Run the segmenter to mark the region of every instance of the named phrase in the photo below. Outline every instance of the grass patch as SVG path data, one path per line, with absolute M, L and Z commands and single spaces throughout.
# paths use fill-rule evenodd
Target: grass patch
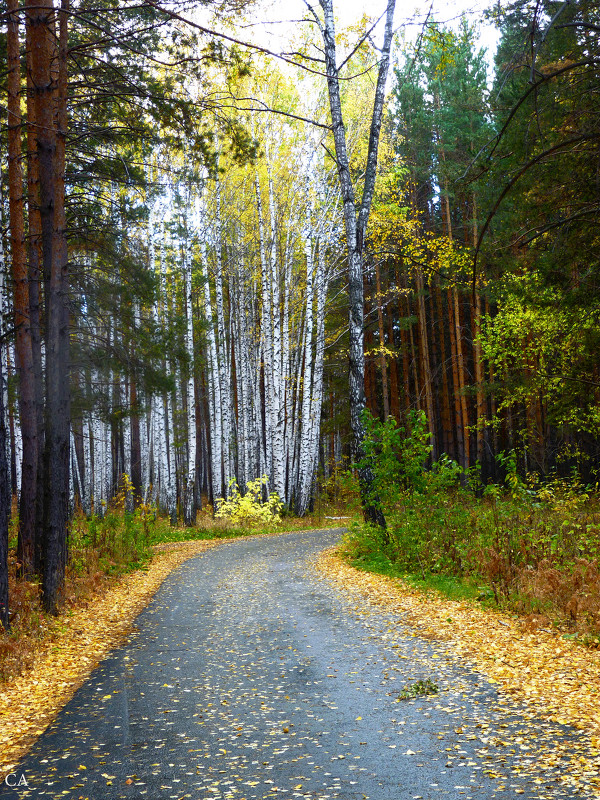
M 401 580 L 409 586 L 425 593 L 434 593 L 449 599 L 460 601 L 461 600 L 478 601 L 489 605 L 494 599 L 493 592 L 486 586 L 479 585 L 469 577 L 462 577 L 440 574 L 408 572 L 382 553 L 370 553 L 357 558 L 352 558 L 352 535 L 339 546 L 338 553 L 352 566 L 357 569 Z
M 434 695 L 439 692 L 439 687 L 431 679 L 427 678 L 428 679 L 419 680 L 412 684 L 403 688 L 398 694 L 398 700 L 410 700 L 419 697 Z
M 364 525 L 354 525 L 340 549 L 341 556 L 356 568 L 401 579 L 413 587 L 426 592 L 435 591 L 450 599 L 476 601 L 486 606 L 537 618 L 540 626 L 554 626 L 562 629 L 578 641 L 595 647 L 600 645 L 600 498 L 596 493 L 570 490 L 563 485 L 560 491 L 553 490 L 545 500 L 537 493 L 516 497 L 509 492 L 495 491 L 492 496 L 478 497 L 463 489 L 409 494 L 387 512 L 388 534 Z

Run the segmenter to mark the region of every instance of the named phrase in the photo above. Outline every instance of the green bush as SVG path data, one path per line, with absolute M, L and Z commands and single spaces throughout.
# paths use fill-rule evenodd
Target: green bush
M 443 575 L 479 587 L 482 598 L 493 597 L 497 603 L 525 612 L 546 613 L 582 631 L 600 634 L 600 581 L 598 563 L 600 556 L 600 498 L 596 489 L 584 486 L 577 477 L 540 480 L 536 475 L 519 476 L 514 451 L 498 457 L 507 477 L 503 485 L 481 486 L 477 469 L 465 474 L 458 464 L 445 456 L 426 469 L 430 448 L 425 415 L 412 414 L 405 429 L 390 418 L 383 423 L 366 415 L 365 459 L 374 474 L 374 492 L 387 520 L 388 530 L 362 524 L 354 525 L 344 541 L 343 552 L 352 563 L 376 571 L 417 576 L 421 579 Z

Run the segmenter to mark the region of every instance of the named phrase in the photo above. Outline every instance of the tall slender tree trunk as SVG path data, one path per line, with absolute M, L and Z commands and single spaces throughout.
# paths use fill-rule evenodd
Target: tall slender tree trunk
M 388 343 L 393 354 L 390 358 L 390 406 L 391 414 L 399 424 L 400 420 L 399 385 L 398 368 L 398 360 L 395 347 L 393 321 L 393 317 L 390 306 L 388 306 L 387 313 L 388 339 Z
M 25 242 L 24 221 L 24 188 L 21 158 L 21 70 L 18 25 L 18 0 L 8 0 L 9 15 L 7 33 L 8 79 L 8 134 L 9 208 L 12 274 L 14 285 L 14 318 L 16 334 L 15 348 L 19 386 L 19 409 L 23 449 L 22 462 L 17 555 L 22 576 L 31 576 L 35 568 L 38 433 L 37 428 L 32 340 L 30 323 L 29 282 Z
M 408 338 L 410 345 L 410 363 L 413 379 L 415 402 L 416 407 L 418 411 L 422 411 L 421 383 L 419 369 L 419 360 L 417 350 L 417 346 L 415 342 L 415 332 L 414 327 L 411 322 L 408 329 Z M 407 319 L 410 319 L 411 315 L 410 295 L 407 293 L 405 298 Z M 419 332 L 417 328 L 417 334 Z
M 443 436 L 443 448 L 445 453 L 449 453 L 454 452 L 454 427 L 451 423 L 450 398 L 447 363 L 445 333 L 446 329 L 444 318 L 442 300 L 442 295 L 439 280 L 434 281 L 433 289 L 435 297 L 435 305 L 438 323 L 439 346 L 440 358 L 440 366 L 442 382 L 441 417 Z
M 221 392 L 222 414 L 222 438 L 224 481 L 224 493 L 228 497 L 230 480 L 234 477 L 233 462 L 233 420 L 230 372 L 230 350 L 226 331 L 223 286 L 223 252 L 224 244 L 222 231 L 221 186 L 217 179 L 216 186 L 217 203 L 216 214 L 215 273 L 215 296 L 217 332 L 218 367 Z
M 496 419 L 497 411 L 496 395 L 494 389 L 495 375 L 493 367 L 490 363 L 488 370 L 488 374 L 490 386 L 490 412 L 492 421 Z M 499 452 L 498 430 L 498 426 L 494 424 L 492 427 L 492 449 L 494 454 Z M 485 312 L 487 317 L 490 317 L 491 313 L 490 304 L 487 296 L 485 299 Z M 493 461 L 494 467 L 495 469 L 495 465 Z
M 8 552 L 8 533 L 11 503 L 9 474 L 7 458 L 7 450 L 4 400 L 3 393 L 0 391 L 0 624 L 6 631 L 10 629 L 9 615 Z M 3 366 L 0 359 L 0 384 L 4 381 Z
M 438 450 L 435 434 L 435 424 L 431 373 L 426 312 L 425 305 L 423 274 L 420 267 L 418 265 L 416 272 L 417 306 L 418 310 L 420 354 L 422 366 L 422 372 L 425 395 L 425 406 L 430 436 L 430 443 L 432 447 L 432 456 L 434 460 L 437 458 Z
M 318 458 L 320 421 L 323 393 L 323 371 L 325 344 L 325 306 L 327 290 L 327 279 L 325 261 L 325 243 L 318 238 L 317 245 L 317 267 L 315 273 L 315 286 L 317 303 L 316 318 L 315 350 L 312 371 L 312 381 L 308 424 L 309 426 L 306 446 L 307 454 L 307 470 L 301 470 L 299 500 L 298 506 L 300 515 L 304 513 L 309 506 Z
M 166 391 L 162 400 L 164 404 L 164 449 L 161 455 L 162 469 L 164 478 L 165 506 L 172 526 L 177 525 L 177 477 L 175 443 L 175 401 L 174 392 Z M 172 313 L 167 290 L 167 271 L 165 253 L 166 232 L 163 220 L 160 250 L 160 277 L 163 323 L 164 325 Z M 167 374 L 172 375 L 177 383 L 173 361 L 170 355 L 165 360 Z
M 454 320 L 454 304 L 453 291 L 452 287 L 448 287 L 447 292 L 450 346 L 451 344 L 451 359 L 453 388 L 454 410 L 454 419 L 456 450 L 455 457 L 459 463 L 465 466 L 464 453 L 464 431 L 463 420 L 460 396 L 460 383 L 458 366 L 457 343 L 457 327 Z
M 42 343 L 41 320 L 42 313 L 41 246 L 40 190 L 36 130 L 36 106 L 29 54 L 31 50 L 31 26 L 26 23 L 27 77 L 27 167 L 28 189 L 28 228 L 29 320 L 31 335 L 35 388 L 36 415 L 38 447 L 37 458 L 36 498 L 35 572 L 41 576 L 43 571 L 43 552 L 44 538 L 42 534 L 43 529 L 44 441 L 44 380 L 42 358 Z
M 458 290 L 454 285 L 452 289 L 454 309 L 454 319 L 456 342 L 457 363 L 459 398 L 462 421 L 463 437 L 464 437 L 463 448 L 463 464 L 466 470 L 470 465 L 469 428 L 468 404 L 465 389 L 465 368 L 463 346 L 463 339 L 460 314 L 460 310 Z
M 64 581 L 66 550 L 66 527 L 69 497 L 70 402 L 69 383 L 69 324 L 67 295 L 68 287 L 67 256 L 64 204 L 65 194 L 64 174 L 65 166 L 66 117 L 68 4 L 63 0 L 59 16 L 58 75 L 55 83 L 53 72 L 53 54 L 50 46 L 54 32 L 54 9 L 51 0 L 26 0 L 27 21 L 30 26 L 30 66 L 35 98 L 35 113 L 37 129 L 37 148 L 40 183 L 40 207 L 42 256 L 46 293 L 46 392 L 44 482 L 44 570 L 42 584 L 43 605 L 49 613 L 57 614 L 59 597 Z
M 390 413 L 390 407 L 388 389 L 387 364 L 387 359 L 385 341 L 383 314 L 383 297 L 381 284 L 381 280 L 379 259 L 375 258 L 375 265 L 377 300 L 378 324 L 380 355 L 380 364 L 382 383 L 382 395 L 384 419 L 387 420 Z
M 190 526 L 195 524 L 196 512 L 196 501 L 195 494 L 196 480 L 197 436 L 195 392 L 195 360 L 193 318 L 192 277 L 192 266 L 191 261 L 187 255 L 183 259 L 186 317 L 185 345 L 188 362 L 188 372 L 186 384 L 187 422 L 187 436 L 188 454 L 184 496 L 184 524 Z
M 364 464 L 363 443 L 365 432 L 362 416 L 365 406 L 364 379 L 364 355 L 363 258 L 364 239 L 373 195 L 376 174 L 379 139 L 393 31 L 393 20 L 395 0 L 388 0 L 384 40 L 380 55 L 378 76 L 371 125 L 362 201 L 358 213 L 350 171 L 340 93 L 336 51 L 333 0 L 319 0 L 325 17 L 320 25 L 323 38 L 329 100 L 339 182 L 342 196 L 348 263 L 349 307 L 349 364 L 350 370 L 349 391 L 351 424 L 353 435 L 353 453 L 356 463 L 360 464 L 358 471 L 362 502 L 365 519 L 385 529 L 386 523 L 378 500 L 373 494 L 373 475 L 370 466 Z
M 143 496 L 142 471 L 142 460 L 139 409 L 136 376 L 132 374 L 129 380 L 130 432 L 130 472 L 131 482 L 133 489 L 133 498 L 134 506 L 138 506 Z
M 480 339 L 481 331 L 481 295 L 477 293 L 475 299 L 475 304 L 472 308 L 473 345 L 474 365 L 474 373 L 476 388 L 476 453 L 477 461 L 483 469 L 485 437 L 486 412 L 484 388 L 484 376 L 482 352 Z
M 271 295 L 271 316 L 268 322 L 272 327 L 272 385 L 271 389 L 272 395 L 271 406 L 272 420 L 271 424 L 272 436 L 272 486 L 282 501 L 286 502 L 285 487 L 285 463 L 284 459 L 285 445 L 285 420 L 283 404 L 284 384 L 282 373 L 282 332 L 280 279 L 277 260 L 277 248 L 274 189 L 270 166 L 268 164 L 269 214 L 271 233 L 269 259 Z
M 8 457 L 6 422 L 6 402 L 7 396 L 4 352 L 5 322 L 4 291 L 6 280 L 6 263 L 2 239 L 0 235 L 0 624 L 5 630 L 9 630 L 9 573 L 8 566 L 9 522 L 11 503 L 10 481 Z M 3 227 L 3 215 L 0 207 L 0 227 Z
M 409 348 L 409 340 L 407 326 L 409 322 L 410 311 L 408 297 L 406 290 L 406 279 L 403 275 L 401 294 L 398 301 L 398 310 L 401 323 L 400 333 L 401 341 L 402 365 L 403 379 L 404 409 L 405 415 L 409 411 L 411 403 L 410 398 L 410 371 Z M 400 286 L 399 275 L 396 271 L 396 279 L 399 288 Z M 406 324 L 402 324 L 402 320 L 406 320 Z
M 273 471 L 272 455 L 273 451 L 273 441 L 274 399 L 272 391 L 273 381 L 273 335 L 271 318 L 272 310 L 271 276 L 267 256 L 267 246 L 260 183 L 257 171 L 255 178 L 255 187 L 259 235 L 259 246 L 261 270 L 261 290 L 262 302 L 261 325 L 261 339 L 263 347 L 264 359 L 263 363 L 265 435 L 265 446 L 266 466 L 269 479 L 272 479 Z
M 296 502 L 296 511 L 300 516 L 305 512 L 308 505 L 308 493 L 310 488 L 307 484 L 310 471 L 310 464 L 311 454 L 309 450 L 310 438 L 310 418 L 312 387 L 313 343 L 313 307 L 314 283 L 313 242 L 307 230 L 305 240 L 306 278 L 306 305 L 305 328 L 305 342 L 303 364 L 301 419 L 300 430 L 299 457 L 298 492 Z
M 201 266 L 203 270 L 204 290 L 204 315 L 207 327 L 208 394 L 208 411 L 210 435 L 211 469 L 212 501 L 214 510 L 216 510 L 219 499 L 223 497 L 222 458 L 223 449 L 222 432 L 222 413 L 221 390 L 218 367 L 218 359 L 215 335 L 210 288 L 208 277 L 208 265 L 204 243 L 201 242 L 201 249 L 202 253 Z

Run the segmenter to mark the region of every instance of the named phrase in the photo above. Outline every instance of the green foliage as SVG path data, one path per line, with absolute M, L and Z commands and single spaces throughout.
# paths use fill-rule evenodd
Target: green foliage
M 418 697 L 433 695 L 438 693 L 439 687 L 431 679 L 427 678 L 415 682 L 415 683 L 405 687 L 402 691 L 398 693 L 398 700 L 407 700 L 414 699 Z
M 426 487 L 425 475 L 423 467 L 431 452 L 429 443 L 430 435 L 427 430 L 427 421 L 424 412 L 409 412 L 408 430 L 398 424 L 391 416 L 383 422 L 373 417 L 367 409 L 363 413 L 363 422 L 365 429 L 364 449 L 365 457 L 363 464 L 371 467 L 374 475 L 374 492 L 387 507 L 393 507 L 406 492 L 423 492 Z
M 215 518 L 220 519 L 226 519 L 243 527 L 262 527 L 275 525 L 280 522 L 283 504 L 278 495 L 272 491 L 264 501 L 263 496 L 268 487 L 268 476 L 263 476 L 247 483 L 245 495 L 241 494 L 234 478 L 230 482 L 230 494 L 227 500 L 219 500 Z
M 520 477 L 514 450 L 497 457 L 505 476 L 504 484 L 491 484 L 481 489 L 476 475 L 465 475 L 458 465 L 444 456 L 427 471 L 424 466 L 428 449 L 426 428 L 422 416 L 416 416 L 409 434 L 389 420 L 385 423 L 367 420 L 368 437 L 366 445 L 380 500 L 388 523 L 387 536 L 374 526 L 355 524 L 342 545 L 342 554 L 356 566 L 390 575 L 411 575 L 424 588 L 436 587 L 445 593 L 472 597 L 528 613 L 545 613 L 585 634 L 600 634 L 600 497 L 597 487 L 585 486 L 578 477 L 541 479 L 536 473 Z
M 133 489 L 129 477 L 123 474 L 120 489 L 103 516 L 93 514 L 88 521 L 82 516 L 76 516 L 72 521 L 69 537 L 70 568 L 76 572 L 88 569 L 92 561 L 105 574 L 118 574 L 138 568 L 148 562 L 151 555 L 150 551 L 156 519 L 156 508 L 150 504 L 142 504 L 135 511 L 131 510 Z
M 600 343 L 596 321 L 597 303 L 588 303 L 587 307 L 574 308 L 564 303 L 560 292 L 545 285 L 540 275 L 533 274 L 505 280 L 494 318 L 485 318 L 480 339 L 484 357 L 498 375 L 505 375 L 505 380 L 495 386 L 498 411 L 532 405 L 541 399 L 544 405 L 547 422 L 557 427 L 568 426 L 574 431 L 595 434 L 600 422 L 600 411 L 596 395 L 590 388 L 594 386 L 597 364 L 597 354 Z

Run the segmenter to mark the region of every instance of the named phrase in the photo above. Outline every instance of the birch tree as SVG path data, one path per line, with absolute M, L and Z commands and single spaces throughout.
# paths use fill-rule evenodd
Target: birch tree
M 184 245 L 182 263 L 184 276 L 185 310 L 186 319 L 185 340 L 186 353 L 188 361 L 188 371 L 186 383 L 187 437 L 187 467 L 185 479 L 184 508 L 184 521 L 185 525 L 191 525 L 195 522 L 196 510 L 195 490 L 196 484 L 197 430 L 195 388 L 195 361 L 192 290 L 192 266 L 188 241 Z
M 385 519 L 373 496 L 373 476 L 370 468 L 364 464 L 363 441 L 365 433 L 362 414 L 366 405 L 364 386 L 364 310 L 363 287 L 363 249 L 367 224 L 373 196 L 377 167 L 378 149 L 393 32 L 394 0 L 388 0 L 386 14 L 383 44 L 380 52 L 378 74 L 373 107 L 367 157 L 364 167 L 364 182 L 361 202 L 357 203 L 355 187 L 351 177 L 340 91 L 340 77 L 337 59 L 333 0 L 319 0 L 323 15 L 322 19 L 311 5 L 305 1 L 320 31 L 323 41 L 328 94 L 338 176 L 342 199 L 348 266 L 350 347 L 349 352 L 350 380 L 349 385 L 350 413 L 353 436 L 353 454 L 356 462 L 362 464 L 358 469 L 362 503 L 365 519 L 385 528 Z

